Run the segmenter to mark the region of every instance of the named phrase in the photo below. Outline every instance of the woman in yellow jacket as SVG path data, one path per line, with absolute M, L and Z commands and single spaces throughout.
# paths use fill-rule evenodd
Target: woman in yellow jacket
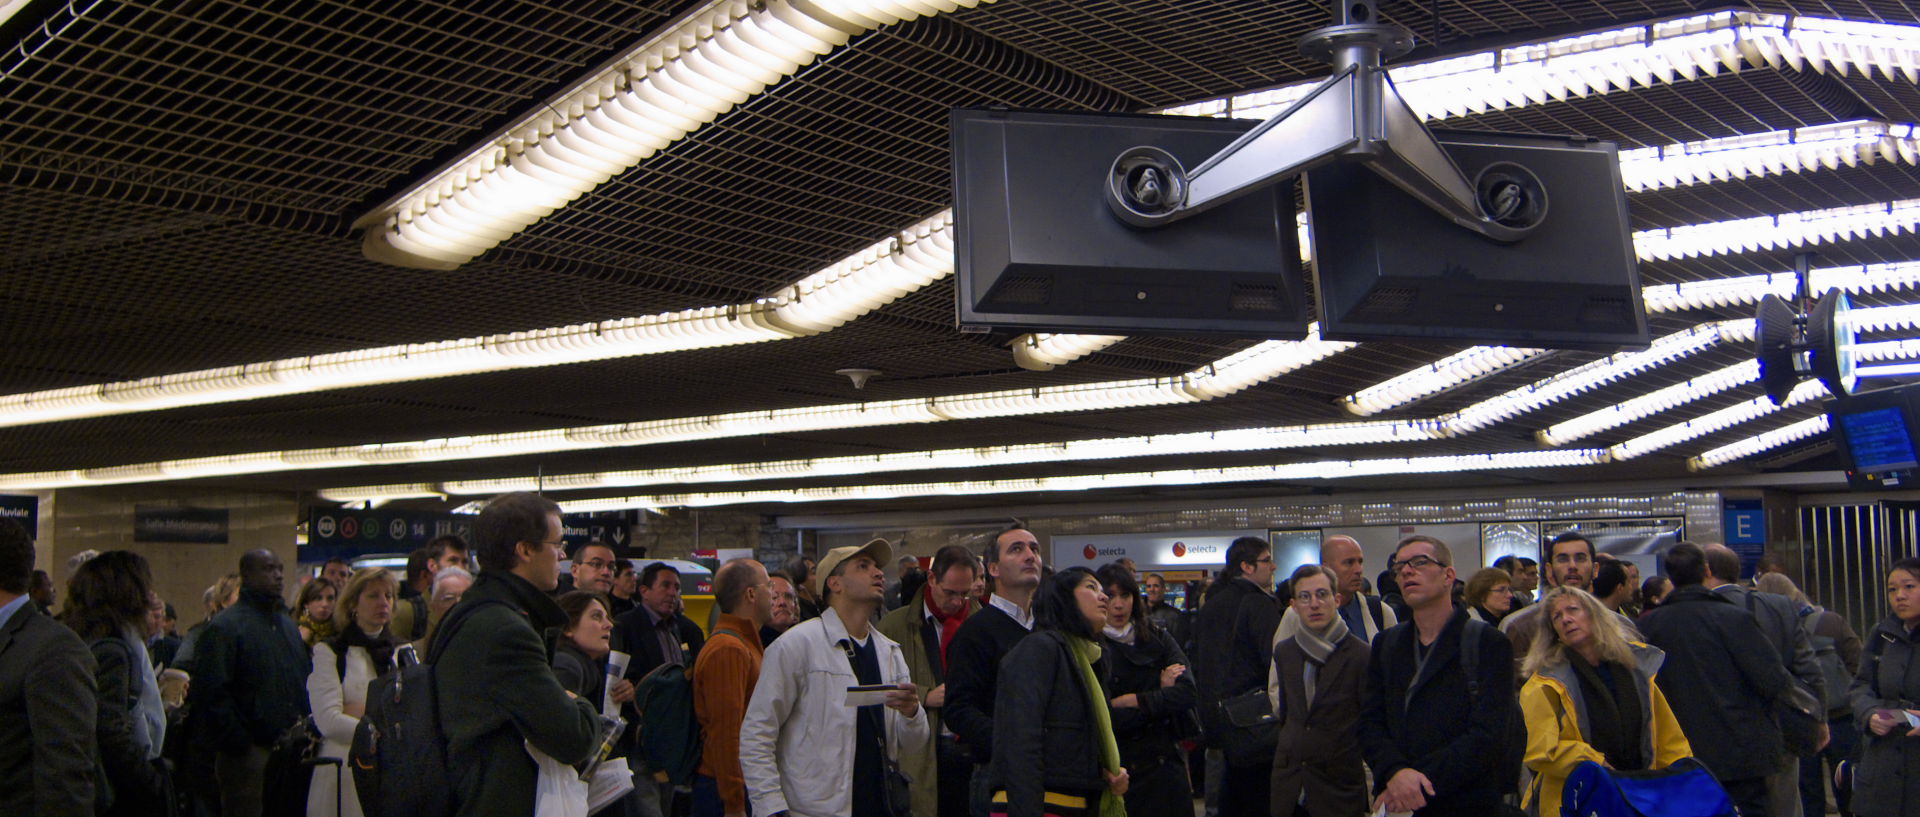
M 1550 626 L 1538 628 L 1522 668 L 1528 678 L 1519 695 L 1528 734 L 1525 764 L 1536 775 L 1526 798 L 1531 812 L 1552 817 L 1561 814 L 1562 789 L 1569 774 L 1584 760 L 1623 770 L 1661 769 L 1693 753 L 1655 679 L 1665 654 L 1653 647 L 1627 641 L 1613 622 L 1615 617 L 1587 592 L 1566 585 L 1547 592 L 1539 602 Z

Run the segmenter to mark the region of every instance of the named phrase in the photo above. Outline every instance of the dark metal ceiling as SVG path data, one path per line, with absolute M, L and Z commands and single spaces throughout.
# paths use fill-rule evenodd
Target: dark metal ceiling
M 753 300 L 945 208 L 949 202 L 946 112 L 955 105 L 1136 111 L 1324 75 L 1293 44 L 1326 19 L 1320 3 L 1252 1 L 1008 0 L 865 33 L 455 272 L 402 269 L 365 260 L 353 220 L 693 4 L 688 2 L 428 2 L 370 7 L 340 2 L 56 3 L 41 0 L 0 29 L 0 282 L 0 395 L 306 355 L 489 334 Z M 954 331 L 951 282 L 941 280 L 841 329 L 813 338 L 0 429 L 0 473 L 63 469 L 268 450 L 368 443 L 1180 374 L 1246 347 L 1248 340 L 1136 337 L 1049 373 L 1020 371 L 999 341 Z M 1460 345 L 1369 344 L 1232 396 L 1201 404 L 746 438 L 533 457 L 225 478 L 211 484 L 271 490 L 759 460 L 1346 420 L 1337 398 L 1460 349 Z M 1435 126 L 1587 134 L 1638 147 L 1854 119 L 1920 120 L 1920 91 L 1905 81 L 1759 66 L 1734 74 L 1462 117 Z M 1383 3 L 1383 13 L 1419 34 L 1415 59 L 1721 7 L 1682 1 L 1425 0 Z M 1630 202 L 1636 230 L 1920 196 L 1920 169 L 1884 163 L 1635 194 Z M 1532 446 L 1532 429 L 1739 361 L 1743 351 L 1720 349 L 1462 438 L 1424 443 L 1082 464 L 1081 471 L 1511 450 Z M 1383 416 L 1431 417 L 1596 357 L 1559 352 Z M 1790 269 L 1792 252 L 1773 251 L 1643 264 L 1648 284 Z M 1547 479 L 1618 479 L 1678 473 L 1684 457 L 1759 430 L 1739 427 L 1639 461 L 1544 474 Z M 1920 16 L 1904 2 L 1762 3 L 1759 9 L 1915 25 Z M 1823 245 L 1821 265 L 1920 259 L 1920 238 L 1904 235 Z M 1759 394 L 1746 388 L 1598 436 L 1593 445 L 1613 443 Z M 868 478 L 888 482 L 1064 473 L 1070 468 L 1029 467 Z M 851 365 L 886 371 L 859 393 L 833 370 Z M 1705 311 L 1655 320 L 1662 332 L 1736 313 Z

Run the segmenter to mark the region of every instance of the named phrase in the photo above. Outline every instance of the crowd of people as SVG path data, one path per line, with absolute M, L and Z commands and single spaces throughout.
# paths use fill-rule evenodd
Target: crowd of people
M 564 550 L 559 508 L 537 494 L 513 493 L 486 503 L 467 540 L 443 536 L 412 556 L 403 574 L 329 561 L 287 601 L 287 568 L 271 551 L 250 551 L 203 595 L 208 618 L 181 635 L 143 556 L 123 550 L 83 554 L 60 587 L 34 566 L 35 547 L 19 524 L 0 517 L 0 815 L 368 815 L 363 805 L 427 799 L 458 815 L 608 814 L 617 817 L 1105 817 L 1207 814 L 1211 817 L 1559 814 L 1579 773 L 1709 773 L 1742 816 L 1818 817 L 1832 795 L 1841 814 L 1911 817 L 1920 804 L 1920 559 L 1897 560 L 1885 576 L 1890 615 L 1863 638 L 1767 564 L 1749 587 L 1733 550 L 1678 543 L 1651 578 L 1574 532 L 1554 538 L 1539 561 L 1510 555 L 1464 577 L 1447 542 L 1419 534 L 1402 539 L 1374 583 L 1358 541 L 1326 537 L 1318 561 L 1280 575 L 1267 540 L 1236 539 L 1217 578 L 1189 585 L 1183 606 L 1165 577 L 1124 563 L 1051 569 L 1033 532 L 1014 525 L 980 547 L 943 546 L 925 564 L 878 538 L 770 569 L 754 559 L 731 559 L 712 574 L 715 615 L 705 628 L 685 615 L 680 572 L 659 560 L 639 567 L 599 541 Z M 377 690 L 399 678 L 426 679 L 435 701 L 426 730 L 445 758 L 441 778 L 368 777 Z

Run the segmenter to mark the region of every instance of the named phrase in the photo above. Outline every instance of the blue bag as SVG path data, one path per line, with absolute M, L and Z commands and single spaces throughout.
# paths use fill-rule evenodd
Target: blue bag
M 1729 796 L 1710 772 L 1694 758 L 1686 758 L 1658 771 L 1616 771 L 1590 761 L 1579 764 L 1569 776 L 1563 788 L 1561 817 L 1735 817 L 1736 811 Z

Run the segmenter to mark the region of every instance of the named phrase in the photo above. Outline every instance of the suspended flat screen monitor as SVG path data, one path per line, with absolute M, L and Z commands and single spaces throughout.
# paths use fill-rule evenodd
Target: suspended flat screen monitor
M 1112 162 L 1123 150 L 1143 144 L 1164 148 L 1190 167 L 1198 165 L 1258 123 L 1244 120 L 1158 116 L 962 109 L 951 115 L 956 219 L 957 321 L 964 330 L 1006 329 L 1130 334 L 1224 333 L 1267 338 L 1302 338 L 1309 322 L 1291 184 L 1277 184 L 1168 227 L 1136 229 L 1116 219 L 1102 193 Z
M 1916 484 L 1916 471 L 1920 471 L 1920 454 L 1916 454 L 1916 400 L 1920 393 L 1911 387 L 1866 393 L 1828 402 L 1829 425 L 1852 487 L 1862 489 L 1910 487 Z
M 1324 338 L 1356 341 L 1426 339 L 1487 344 L 1612 351 L 1624 347 L 1646 347 L 1650 341 L 1615 145 L 1581 138 L 1435 131 L 1434 135 L 1471 182 L 1494 163 L 1513 162 L 1533 172 L 1547 189 L 1547 214 L 1538 230 L 1512 245 L 1496 242 L 1456 225 L 1359 163 L 1337 163 L 1307 172 L 1306 185 L 1315 280 Z

